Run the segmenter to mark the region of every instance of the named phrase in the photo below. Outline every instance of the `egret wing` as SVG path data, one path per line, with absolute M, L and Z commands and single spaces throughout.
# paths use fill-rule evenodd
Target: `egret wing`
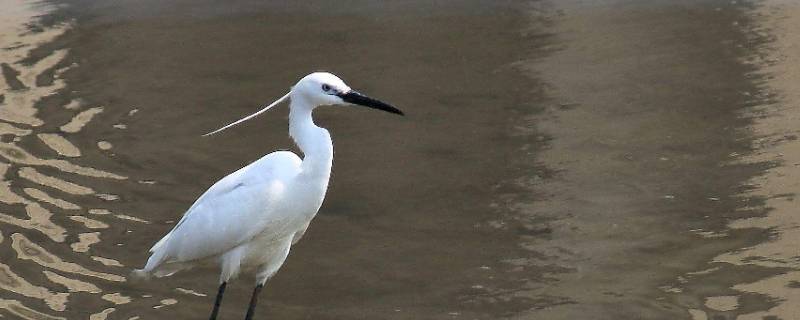
M 151 249 L 153 267 L 164 262 L 179 262 L 190 261 L 221 254 L 232 249 L 262 232 L 267 228 L 275 214 L 274 207 L 283 198 L 287 182 L 299 173 L 301 160 L 294 153 L 282 151 L 272 153 L 247 166 L 232 173 L 216 183 L 203 194 L 190 208 L 172 230 Z

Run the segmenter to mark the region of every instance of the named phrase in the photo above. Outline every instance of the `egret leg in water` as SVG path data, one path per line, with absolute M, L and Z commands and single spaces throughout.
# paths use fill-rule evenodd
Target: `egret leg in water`
M 212 312 L 210 318 L 210 320 L 215 320 L 217 317 L 221 303 L 224 292 L 227 285 L 227 282 L 222 282 L 219 287 L 218 290 Z
M 255 308 L 257 303 L 258 297 L 264 285 L 261 284 L 257 285 L 253 291 L 251 298 L 246 315 L 245 320 L 252 320 L 255 312 Z
M 252 118 L 286 100 L 290 99 L 289 133 L 304 155 L 303 159 L 288 151 L 273 152 L 219 180 L 195 201 L 175 227 L 150 249 L 151 255 L 143 269 L 134 271 L 139 275 L 162 277 L 199 265 L 216 265 L 220 267 L 219 289 L 211 315 L 212 320 L 217 318 L 226 284 L 243 272 L 255 274 L 256 284 L 245 319 L 253 319 L 259 294 L 268 279 L 274 275 L 285 261 L 292 245 L 298 241 L 321 206 L 327 190 L 332 165 L 333 147 L 329 131 L 315 125 L 311 112 L 318 106 L 358 105 L 402 115 L 401 111 L 390 105 L 353 90 L 335 75 L 324 72 L 316 72 L 303 77 L 287 94 L 253 114 L 207 134 L 214 134 Z

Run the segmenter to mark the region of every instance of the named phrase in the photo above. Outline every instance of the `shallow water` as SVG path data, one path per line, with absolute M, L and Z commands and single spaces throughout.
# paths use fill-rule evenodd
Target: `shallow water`
M 178 220 L 190 203 L 215 180 L 272 150 L 293 148 L 286 132 L 286 108 L 276 109 L 249 124 L 207 139 L 199 135 L 252 111 L 284 93 L 300 76 L 315 70 L 333 70 L 355 88 L 401 107 L 407 118 L 349 108 L 318 110 L 316 122 L 332 131 L 336 155 L 329 195 L 310 229 L 263 294 L 259 315 L 284 319 L 672 319 L 793 318 L 797 250 L 791 245 L 797 225 L 791 210 L 794 153 L 791 121 L 778 121 L 791 113 L 793 70 L 791 28 L 797 9 L 782 2 L 680 1 L 637 3 L 622 1 L 468 1 L 453 3 L 348 1 L 295 4 L 257 1 L 69 1 L 54 5 L 4 1 L 0 35 L 3 103 L 0 107 L 0 167 L 5 177 L 0 194 L 0 313 L 16 319 L 113 319 L 206 318 L 216 287 L 216 270 L 195 270 L 154 282 L 132 282 L 127 273 L 145 263 L 147 249 Z M 252 280 L 242 279 L 227 290 L 221 318 L 242 317 L 249 296 Z

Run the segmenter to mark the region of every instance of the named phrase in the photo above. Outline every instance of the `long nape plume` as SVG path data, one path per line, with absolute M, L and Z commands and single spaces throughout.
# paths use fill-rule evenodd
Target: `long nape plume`
M 277 100 L 270 104 L 264 107 L 260 110 L 252 114 L 234 122 L 227 125 L 211 132 L 205 134 L 202 136 L 207 136 L 212 135 L 231 127 L 255 117 L 266 111 L 289 98 L 291 91 Z

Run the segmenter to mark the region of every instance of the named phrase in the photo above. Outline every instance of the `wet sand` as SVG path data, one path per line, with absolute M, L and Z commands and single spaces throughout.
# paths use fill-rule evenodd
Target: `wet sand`
M 0 272 L 0 314 L 31 319 L 114 319 L 203 318 L 209 311 L 217 277 L 216 270 L 197 270 L 154 282 L 127 282 L 127 272 L 144 264 L 147 248 L 174 224 L 195 198 L 215 180 L 272 150 L 292 148 L 286 132 L 286 107 L 274 110 L 253 123 L 208 139 L 199 136 L 280 96 L 301 76 L 313 70 L 332 70 L 358 89 L 397 105 L 409 115 L 403 119 L 363 110 L 319 110 L 315 119 L 332 132 L 336 153 L 329 195 L 311 228 L 265 291 L 259 314 L 280 319 L 704 319 L 792 319 L 796 313 L 796 221 L 792 214 L 795 169 L 793 127 L 794 39 L 790 32 L 800 12 L 786 3 L 727 1 L 584 2 L 572 1 L 421 3 L 368 2 L 288 4 L 254 1 L 219 4 L 211 1 L 75 1 L 56 7 L 38 7 L 8 23 L 23 29 L 3 33 L 2 44 L 31 43 L 3 53 L 2 149 L 4 180 Z M 221 318 L 241 317 L 250 295 L 250 280 L 244 279 L 228 289 Z

